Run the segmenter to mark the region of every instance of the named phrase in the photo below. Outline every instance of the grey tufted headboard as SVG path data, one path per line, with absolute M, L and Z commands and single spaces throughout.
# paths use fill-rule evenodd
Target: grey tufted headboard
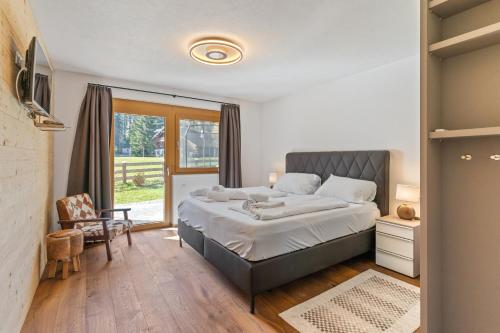
M 322 182 L 326 181 L 331 174 L 338 176 L 374 181 L 377 185 L 377 192 L 375 200 L 382 215 L 388 215 L 389 211 L 389 179 L 390 157 L 389 151 L 332 151 L 330 152 L 295 152 L 286 154 L 286 172 L 311 173 L 316 174 L 321 177 Z

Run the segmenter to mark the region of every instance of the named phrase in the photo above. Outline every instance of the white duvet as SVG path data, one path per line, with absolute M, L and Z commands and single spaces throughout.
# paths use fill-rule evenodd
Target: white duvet
M 203 232 L 205 236 L 214 240 L 246 259 L 252 261 L 258 261 L 312 246 L 331 240 L 368 229 L 374 225 L 376 218 L 381 215 L 375 203 L 351 204 L 347 207 L 328 210 L 286 217 L 272 220 L 262 221 L 229 209 L 230 206 L 241 205 L 243 201 L 232 200 L 228 202 L 204 202 L 194 198 L 187 198 L 179 204 L 179 218 L 197 230 Z M 312 198 L 311 196 L 291 195 L 286 197 L 274 198 L 270 200 L 279 200 L 291 204 Z M 245 188 L 244 191 L 258 191 L 258 188 Z

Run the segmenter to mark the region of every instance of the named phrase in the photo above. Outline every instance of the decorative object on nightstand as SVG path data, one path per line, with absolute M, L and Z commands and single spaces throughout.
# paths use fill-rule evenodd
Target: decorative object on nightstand
M 270 173 L 269 174 L 269 184 L 271 188 L 274 186 L 277 181 L 278 177 L 278 173 L 276 172 L 272 172 Z
M 420 194 L 419 187 L 410 185 L 397 184 L 396 196 L 396 200 L 407 202 L 411 202 L 414 203 L 419 202 L 419 198 Z M 402 204 L 397 207 L 397 213 L 400 218 L 406 220 L 413 220 L 415 217 L 415 210 L 412 205 L 405 203 Z
M 419 249 L 420 221 L 410 221 L 391 216 L 386 216 L 377 219 L 376 228 L 376 264 L 393 270 L 411 277 L 415 277 L 419 275 L 420 265 L 420 247 Z

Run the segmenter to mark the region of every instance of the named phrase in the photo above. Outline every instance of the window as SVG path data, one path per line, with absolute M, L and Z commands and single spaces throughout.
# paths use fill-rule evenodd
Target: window
M 177 112 L 177 152 L 176 171 L 186 173 L 192 172 L 196 173 L 209 172 L 217 172 L 219 163 L 219 113 L 214 111 L 205 111 L 198 110 L 194 111 Z
M 219 126 L 218 122 L 194 120 L 190 119 L 182 119 L 179 123 L 180 130 L 179 145 L 179 166 L 182 168 L 218 168 L 219 148 Z

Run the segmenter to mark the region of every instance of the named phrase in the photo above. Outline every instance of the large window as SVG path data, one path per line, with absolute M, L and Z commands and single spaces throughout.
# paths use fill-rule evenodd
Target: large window
M 176 171 L 186 173 L 217 172 L 219 163 L 219 112 L 203 110 L 189 109 L 185 109 L 177 112 L 177 127 L 176 131 L 177 135 L 177 152 Z
M 218 168 L 219 152 L 219 126 L 218 122 L 187 119 L 181 119 L 179 122 L 180 131 L 179 129 L 179 166 L 182 168 Z

